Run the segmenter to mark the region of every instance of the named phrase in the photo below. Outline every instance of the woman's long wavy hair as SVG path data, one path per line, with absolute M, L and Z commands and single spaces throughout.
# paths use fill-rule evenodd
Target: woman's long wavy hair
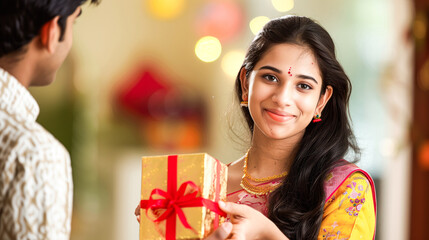
M 264 26 L 263 30 L 256 36 L 249 48 L 241 68 L 245 68 L 247 78 L 266 51 L 275 44 L 288 43 L 306 47 L 311 50 L 316 59 L 322 78 L 322 89 L 320 94 L 324 94 L 327 86 L 332 86 L 333 94 L 321 114 L 323 121 L 316 123 L 310 123 L 307 127 L 298 148 L 297 154 L 287 176 L 282 185 L 270 194 L 268 216 L 290 240 L 304 240 L 317 239 L 321 223 L 325 201 L 324 182 L 328 174 L 339 162 L 349 150 L 353 150 L 357 160 L 359 156 L 360 151 L 350 125 L 349 120 L 348 103 L 351 91 L 351 84 L 342 67 L 336 59 L 334 43 L 327 31 L 322 27 L 309 18 L 296 16 L 289 16 L 272 20 Z M 241 108 L 251 133 L 253 132 L 254 122 L 247 108 Z M 241 101 L 242 91 L 239 73 L 235 83 L 236 97 Z

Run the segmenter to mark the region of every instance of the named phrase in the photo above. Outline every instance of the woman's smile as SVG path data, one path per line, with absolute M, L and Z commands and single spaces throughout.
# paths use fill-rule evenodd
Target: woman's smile
M 265 109 L 266 114 L 272 119 L 277 122 L 284 123 L 296 118 L 296 116 L 287 112 L 282 111 L 274 109 Z

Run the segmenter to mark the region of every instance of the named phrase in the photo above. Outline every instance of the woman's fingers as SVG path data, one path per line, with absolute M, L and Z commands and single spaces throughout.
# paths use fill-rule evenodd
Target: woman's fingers
M 230 234 L 232 230 L 232 225 L 230 222 L 226 222 L 221 225 L 209 236 L 204 240 L 225 240 Z
M 239 204 L 228 202 L 219 201 L 219 207 L 225 212 L 232 215 L 239 216 L 244 216 L 246 213 L 246 209 L 249 207 L 246 205 Z
M 140 205 L 137 205 L 136 210 L 135 208 L 135 213 L 136 219 L 140 224 Z
M 136 209 L 135 210 L 135 216 L 139 216 L 140 214 L 140 205 L 137 205 Z

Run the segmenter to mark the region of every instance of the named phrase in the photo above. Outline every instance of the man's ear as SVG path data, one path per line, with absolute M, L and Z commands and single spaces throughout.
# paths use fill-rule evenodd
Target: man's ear
M 331 97 L 333 93 L 333 89 L 332 87 L 328 85 L 326 88 L 325 92 L 320 98 L 316 108 L 316 115 L 321 115 L 322 112 L 327 103 Z
M 249 87 L 249 83 L 247 77 L 246 78 L 247 70 L 246 71 L 245 67 L 242 67 L 240 71 L 240 76 L 239 74 L 241 84 L 242 96 L 242 100 L 247 101 L 248 97 Z
M 59 16 L 57 16 L 52 19 L 44 24 L 42 27 L 39 35 L 41 40 L 42 47 L 46 49 L 50 53 L 54 53 L 60 38 L 61 30 L 60 26 L 58 24 Z

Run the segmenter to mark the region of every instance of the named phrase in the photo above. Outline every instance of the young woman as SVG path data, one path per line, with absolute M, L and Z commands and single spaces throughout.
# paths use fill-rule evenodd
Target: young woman
M 359 150 L 348 119 L 348 102 L 351 90 L 351 83 L 335 56 L 335 46 L 329 34 L 318 24 L 307 17 L 289 16 L 270 21 L 256 37 L 251 44 L 236 80 L 236 94 L 251 134 L 251 145 L 245 156 L 229 165 L 227 203 L 220 202 L 219 206 L 228 213 L 232 227 L 229 223 L 218 229 L 209 239 L 222 239 L 229 234 L 228 239 L 281 239 L 302 240 L 325 239 L 373 239 L 375 234 L 376 208 L 374 186 L 369 174 L 343 159 L 346 153 L 351 150 L 359 157 Z M 135 215 L 139 214 L 138 207 Z
M 242 111 L 251 134 L 251 145 L 245 156 L 229 165 L 228 194 L 228 203 L 219 205 L 229 214 L 233 227 L 231 239 L 373 239 L 375 232 L 376 210 L 374 185 L 369 175 L 354 165 L 342 159 L 350 149 L 359 155 L 359 150 L 348 119 L 348 102 L 351 90 L 351 83 L 336 58 L 334 44 L 327 31 L 307 17 L 289 16 L 270 21 L 256 37 L 251 44 L 236 80 L 236 93 L 242 107 Z

